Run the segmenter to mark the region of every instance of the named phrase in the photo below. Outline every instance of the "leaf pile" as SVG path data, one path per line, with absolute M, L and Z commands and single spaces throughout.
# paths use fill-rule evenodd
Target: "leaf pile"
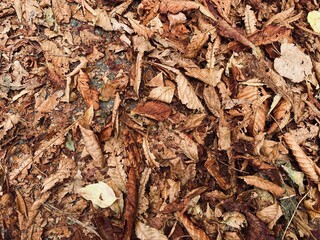
M 320 205 L 319 130 L 320 114 L 319 90 L 320 70 L 319 8 L 317 1 L 205 0 L 38 0 L 5 0 L 0 3 L 0 239 L 183 239 L 262 239 L 320 239 Z

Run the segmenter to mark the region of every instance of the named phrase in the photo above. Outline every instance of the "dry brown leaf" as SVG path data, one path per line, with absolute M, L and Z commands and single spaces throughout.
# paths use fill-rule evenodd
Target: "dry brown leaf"
M 124 219 L 125 223 L 125 227 L 123 240 L 130 240 L 132 239 L 132 235 L 134 228 L 135 217 L 137 208 L 137 182 L 137 178 L 134 167 L 130 167 L 128 175 L 127 190 L 127 197 L 125 203 Z
M 195 30 L 194 34 L 192 37 L 184 52 L 184 56 L 187 58 L 196 58 L 199 52 L 206 43 L 208 41 L 209 37 L 208 33 L 203 33 L 200 31 L 196 29 Z
M 302 149 L 297 143 L 294 138 L 289 132 L 284 135 L 284 139 L 286 143 L 292 152 L 301 169 L 306 175 L 309 179 L 318 184 L 319 184 L 320 179 L 319 178 L 320 170 L 318 166 L 308 157 Z
M 55 16 L 56 21 L 61 24 L 62 23 L 69 23 L 71 16 L 71 11 L 70 7 L 67 3 L 66 0 L 52 0 L 52 9 Z
M 80 125 L 80 127 L 79 125 L 82 134 L 85 145 L 85 147 L 87 151 L 91 156 L 93 160 L 93 164 L 97 167 L 103 167 L 105 163 L 104 156 L 97 137 L 94 132 L 90 130 L 85 128 Z
M 174 26 L 175 25 L 183 23 L 181 24 L 183 24 L 187 22 L 187 18 L 186 18 L 185 14 L 184 14 L 181 12 L 177 13 L 179 14 L 172 14 L 168 13 L 167 15 L 169 22 L 170 28 Z
M 234 28 L 224 20 L 219 20 L 217 25 L 217 29 L 218 29 L 220 34 L 223 36 L 227 37 L 232 38 L 246 46 L 250 47 L 253 51 L 253 54 L 259 59 L 261 56 L 260 50 L 254 45 L 252 41 L 250 41 L 247 37 L 242 34 L 237 30 Z
M 60 102 L 60 98 L 63 96 L 64 92 L 63 90 L 58 90 L 60 91 L 57 91 L 50 96 L 44 101 L 42 102 L 36 110 L 41 113 L 49 113 L 53 111 L 59 103 Z
M 274 23 L 280 23 L 284 22 L 284 20 L 288 18 L 294 11 L 294 7 L 292 7 L 286 10 L 276 14 L 269 19 L 265 24 L 266 26 L 271 24 Z
M 264 208 L 256 213 L 256 214 L 263 222 L 268 223 L 268 225 L 269 229 L 273 229 L 274 226 L 278 220 L 283 214 L 281 207 L 276 201 L 274 204 Z
M 207 117 L 207 114 L 194 114 L 189 117 L 189 118 L 184 121 L 182 125 L 176 129 L 180 131 L 191 130 L 200 126 L 205 118 Z
M 129 21 L 132 27 L 137 34 L 141 37 L 143 37 L 148 40 L 149 39 L 153 36 L 154 32 L 149 28 L 139 23 L 139 21 L 135 20 L 133 17 L 133 16 L 132 12 L 130 12 L 125 15 L 126 17 Z
M 298 83 L 303 81 L 306 77 L 312 73 L 312 64 L 310 56 L 305 54 L 297 47 L 293 44 L 285 43 L 281 45 L 281 57 L 274 59 L 274 67 L 277 72 L 282 76 L 291 79 L 293 83 Z
M 187 230 L 193 240 L 208 240 L 210 239 L 206 233 L 201 229 L 196 226 L 195 225 L 186 215 L 180 212 L 177 212 L 175 215 L 177 218 L 183 225 Z
M 135 232 L 138 238 L 142 240 L 149 240 L 153 239 L 162 240 L 168 240 L 168 239 L 163 233 L 163 232 L 149 226 L 145 224 L 140 221 L 137 221 L 135 229 Z
M 100 59 L 104 57 L 104 54 L 101 52 L 99 50 L 97 46 L 93 46 L 93 50 L 90 54 L 86 55 L 86 60 L 87 58 L 88 62 L 93 63 L 97 62 Z
M 214 1 L 215 5 L 216 3 L 217 9 L 219 13 L 224 19 L 230 23 L 231 23 L 231 22 L 228 17 L 230 13 L 231 7 L 231 5 L 232 1 L 230 0 L 212 0 L 213 3 Z
M 69 59 L 67 55 L 52 41 L 46 40 L 40 42 L 40 45 L 44 53 L 46 60 L 52 63 L 54 67 L 54 70 L 60 75 L 58 76 L 62 76 L 65 74 L 69 71 Z
M 180 141 L 178 146 L 183 152 L 187 157 L 196 162 L 199 160 L 197 145 L 192 139 L 185 134 L 177 131 L 175 131 L 175 134 L 179 137 L 179 141 Z
M 99 109 L 99 94 L 96 89 L 91 89 L 89 86 L 89 76 L 81 70 L 80 70 L 78 78 L 78 82 L 77 87 L 79 91 L 83 97 L 87 105 L 92 106 L 93 106 L 94 110 Z
M 222 75 L 224 71 L 224 68 L 217 69 L 213 69 L 205 68 L 204 69 L 196 68 L 184 67 L 186 71 L 186 73 L 185 74 L 192 77 L 200 80 L 203 82 L 215 87 L 221 80 Z
M 156 161 L 156 157 L 154 155 L 151 151 L 150 149 L 150 145 L 147 137 L 146 136 L 143 139 L 143 141 L 142 145 L 148 166 L 152 167 L 153 166 L 157 168 L 158 169 L 160 168 L 160 164 Z
M 203 93 L 203 97 L 207 107 L 214 116 L 219 117 L 223 114 L 222 112 L 220 99 L 218 94 L 216 90 L 213 86 L 206 86 L 204 89 Z
M 112 27 L 110 19 L 108 13 L 104 10 L 100 9 L 96 9 L 95 12 L 96 16 L 95 17 L 95 21 L 93 21 L 95 25 L 100 27 L 104 29 L 106 31 L 113 31 L 113 27 Z
M 169 103 L 170 104 L 174 95 L 174 90 L 176 89 L 170 86 L 160 86 L 151 90 L 151 91 L 148 97 L 149 98 L 167 103 Z
M 198 98 L 192 86 L 188 81 L 183 75 L 181 72 L 178 72 L 178 73 L 175 80 L 177 82 L 178 94 L 179 98 L 183 104 L 184 104 L 190 109 L 202 111 L 204 111 L 204 108 L 202 104 Z
M 127 175 L 124 170 L 124 166 L 123 164 L 122 157 L 118 156 L 114 156 L 116 155 L 113 153 L 112 153 L 107 162 L 109 167 L 108 170 L 107 174 L 111 177 L 112 180 L 115 184 L 122 192 L 127 193 L 127 187 L 126 189 L 127 181 Z
M 18 189 L 16 189 L 15 192 L 16 196 L 16 200 L 17 208 L 20 214 L 22 214 L 25 218 L 26 220 L 28 217 L 28 212 L 26 204 L 24 198 Z
M 292 96 L 292 92 L 288 90 L 290 90 L 290 89 L 285 80 L 270 67 L 267 61 L 260 59 L 260 60 L 257 65 L 252 63 L 254 62 L 246 62 L 259 79 L 262 79 L 267 85 L 269 87 L 276 93 L 278 94 L 288 101 L 288 102 L 293 103 Z M 255 61 L 256 63 L 256 60 L 252 60 Z
M 248 184 L 264 190 L 268 191 L 273 194 L 277 197 L 283 196 L 284 192 L 285 194 L 285 189 L 284 189 L 276 184 L 273 183 L 260 177 L 254 176 L 241 176 L 243 177 L 238 177 L 242 179 Z
M 190 1 L 183 1 L 183 2 L 179 0 L 162 0 L 159 7 L 160 13 L 164 14 L 167 13 L 177 14 L 180 12 L 192 10 L 198 10 L 205 16 L 213 20 L 214 21 L 216 21 L 216 19 L 208 9 L 201 4 L 196 2 Z
M 216 63 L 216 55 L 219 50 L 221 46 L 221 40 L 220 36 L 217 36 L 214 42 L 214 43 L 209 42 L 208 45 L 206 56 L 207 63 L 206 68 L 213 69 Z
M 268 26 L 248 37 L 249 40 L 257 46 L 265 45 L 273 43 L 290 36 L 291 30 L 285 27 L 286 26 L 272 25 L 268 25 Z M 243 48 L 240 43 L 236 42 L 231 42 L 227 45 L 229 49 L 237 51 L 241 51 Z
M 155 101 L 151 101 L 144 103 L 140 104 L 130 112 L 133 114 L 136 114 L 148 117 L 152 119 L 154 119 L 158 121 L 163 121 L 167 119 L 170 115 L 172 110 L 171 111 L 171 107 L 168 104 L 160 102 Z
M 117 76 L 116 77 L 116 78 L 111 81 L 112 80 L 107 80 L 105 84 L 100 90 L 100 99 L 103 101 L 108 101 L 116 96 L 116 92 L 120 92 L 125 89 L 129 82 L 129 77 L 126 75 L 119 74 L 121 75 Z
M 242 213 L 238 212 L 227 212 L 223 214 L 223 223 L 231 227 L 236 229 L 241 230 L 241 228 L 243 228 L 247 226 L 247 221 L 245 217 Z
M 30 227 L 33 223 L 34 220 L 38 214 L 42 205 L 45 203 L 50 196 L 51 193 L 49 192 L 45 192 L 35 201 L 33 203 L 29 211 L 29 215 L 28 219 L 26 223 L 26 229 Z
M 291 117 L 290 115 L 291 105 L 289 102 L 283 99 L 282 99 L 278 105 L 275 109 L 273 115 L 275 122 L 273 123 L 272 124 L 269 129 L 268 132 L 270 134 L 277 130 L 278 129 L 282 130 L 289 122 Z
M 142 68 L 142 59 L 145 51 L 146 52 L 153 50 L 154 48 L 150 43 L 149 41 L 148 41 L 143 37 L 134 36 L 133 38 L 134 48 L 138 53 L 135 65 L 135 72 L 134 85 L 134 89 L 137 95 L 139 96 L 139 91 L 141 80 L 142 72 L 141 74 Z
M 257 20 L 255 16 L 255 14 L 253 10 L 251 10 L 251 6 L 247 5 L 246 4 L 244 20 L 245 25 L 245 29 L 247 36 L 249 36 L 253 34 L 257 31 L 256 24 L 257 24 Z
M 229 150 L 231 147 L 231 130 L 229 126 L 224 126 L 223 123 L 222 124 L 220 120 L 217 133 L 218 137 L 218 140 L 219 150 Z
M 90 31 L 87 29 L 80 31 L 80 38 L 83 45 L 87 45 L 89 46 L 97 44 L 105 40 L 102 37 L 98 36 L 94 33 Z
M 216 159 L 215 158 L 213 153 L 209 153 L 211 154 L 208 154 L 208 158 L 205 163 L 204 165 L 207 170 L 210 174 L 217 182 L 220 187 L 225 190 L 229 189 L 231 186 L 227 180 L 227 177 L 220 173 L 220 168 L 218 163 Z
M 52 188 L 58 183 L 63 181 L 65 179 L 70 177 L 72 172 L 70 171 L 73 170 L 75 167 L 75 161 L 65 156 L 64 156 L 60 159 L 59 163 L 59 167 L 56 173 L 55 173 L 51 175 L 47 178 L 43 180 L 42 185 L 43 188 L 41 192 L 42 193 L 46 192 Z
M 137 201 L 138 205 L 137 210 L 137 214 L 140 215 L 146 212 L 149 206 L 149 201 L 147 197 L 146 190 L 146 184 L 148 183 L 150 176 L 151 172 L 152 172 L 151 168 L 145 168 L 143 172 L 141 174 L 139 182 L 138 199 Z
M 268 94 L 267 96 L 261 97 L 257 102 L 254 107 L 253 112 L 253 117 L 252 130 L 253 136 L 256 136 L 261 133 L 265 131 L 264 130 L 266 124 L 267 110 L 267 106 L 268 108 L 266 101 L 270 96 Z

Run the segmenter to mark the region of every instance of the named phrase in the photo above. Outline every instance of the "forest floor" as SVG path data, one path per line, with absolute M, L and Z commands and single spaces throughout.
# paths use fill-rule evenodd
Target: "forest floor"
M 320 15 L 318 1 L 270 0 L 201 0 L 197 1 L 163 0 L 1 0 L 0 6 L 0 240 L 81 239 L 158 239 L 192 239 L 196 240 L 219 239 L 320 239 L 320 183 L 319 152 L 320 94 Z

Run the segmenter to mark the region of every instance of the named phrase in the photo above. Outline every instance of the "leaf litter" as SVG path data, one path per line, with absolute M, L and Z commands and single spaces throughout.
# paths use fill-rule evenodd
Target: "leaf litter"
M 319 7 L 316 1 L 229 1 L 109 0 L 65 0 L 39 1 L 5 0 L 0 3 L 0 224 L 0 239 L 180 239 L 186 237 L 194 239 L 285 239 L 320 239 L 320 212 L 319 128 L 319 64 L 320 60 Z

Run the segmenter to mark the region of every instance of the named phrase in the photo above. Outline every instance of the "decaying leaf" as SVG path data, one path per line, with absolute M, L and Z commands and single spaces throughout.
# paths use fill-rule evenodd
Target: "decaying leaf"
M 102 208 L 105 208 L 111 206 L 117 199 L 113 190 L 109 185 L 103 182 L 98 182 L 100 183 L 91 184 L 84 187 L 78 189 L 76 193 L 80 194 L 84 199 L 92 201 L 93 204 L 98 206 Z
M 277 72 L 282 76 L 288 78 L 294 82 L 294 83 L 298 83 L 304 80 L 306 76 L 310 75 L 311 73 L 312 67 L 312 63 L 310 57 L 298 49 L 294 44 L 285 43 L 281 45 L 281 56 L 280 58 L 276 58 L 274 62 L 274 67 Z

